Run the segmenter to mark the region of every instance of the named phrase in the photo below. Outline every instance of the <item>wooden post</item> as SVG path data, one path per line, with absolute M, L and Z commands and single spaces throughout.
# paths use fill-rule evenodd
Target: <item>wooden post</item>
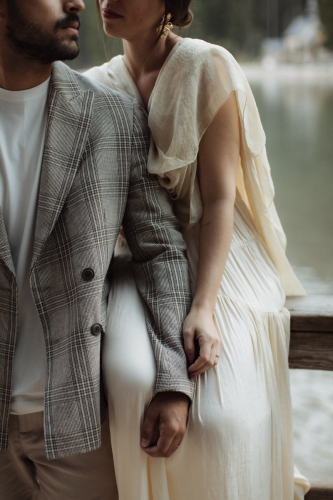
M 319 370 L 328 370 L 333 371 L 333 296 L 309 296 L 305 297 L 296 297 L 287 299 L 286 306 L 291 314 L 291 336 L 290 341 L 289 364 L 290 368 L 310 369 Z M 312 482 L 310 492 L 305 496 L 305 500 L 333 500 L 333 482 L 329 483 L 320 483 Z
M 333 483 L 313 483 L 310 490 L 306 496 L 305 494 L 305 500 L 333 500 Z
M 289 364 L 290 368 L 297 368 L 323 370 L 328 370 L 333 371 L 333 296 L 309 296 L 305 297 L 288 298 L 286 305 L 291 314 L 291 336 L 290 343 Z

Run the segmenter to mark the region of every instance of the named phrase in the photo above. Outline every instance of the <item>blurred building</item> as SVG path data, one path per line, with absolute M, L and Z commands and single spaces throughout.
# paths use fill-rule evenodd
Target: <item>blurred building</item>
M 278 62 L 303 63 L 326 62 L 330 59 L 330 54 L 324 47 L 324 37 L 321 22 L 319 15 L 318 0 L 308 0 L 303 14 L 298 16 L 294 19 L 283 33 L 282 38 L 271 38 L 265 39 L 262 46 L 263 56 L 264 60 L 274 60 Z
M 304 14 L 295 18 L 284 32 L 283 37 L 283 43 L 286 59 L 291 62 L 312 62 L 310 61 L 321 59 L 324 40 L 319 13 L 317 0 L 308 0 L 305 12 Z

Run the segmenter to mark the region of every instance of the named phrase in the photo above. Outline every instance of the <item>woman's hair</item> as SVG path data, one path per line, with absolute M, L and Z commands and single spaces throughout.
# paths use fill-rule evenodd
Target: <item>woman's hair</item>
M 165 13 L 167 16 L 170 12 L 172 16 L 170 20 L 172 24 L 176 26 L 181 28 L 186 27 L 190 25 L 193 19 L 193 15 L 190 6 L 192 0 L 165 0 Z
M 172 24 L 180 28 L 186 27 L 190 25 L 193 19 L 193 14 L 190 8 L 191 0 L 165 0 L 165 14 L 164 21 L 161 32 L 166 24 L 166 18 L 169 13 L 173 14 L 170 20 Z M 96 0 L 97 11 L 99 20 L 102 27 L 102 19 L 100 13 L 100 9 L 99 0 Z M 160 34 L 158 38 L 160 38 Z
M 167 15 L 170 14 L 172 15 L 170 22 L 175 26 L 181 28 L 186 27 L 190 25 L 193 19 L 193 14 L 190 8 L 191 0 L 165 0 L 165 13 L 163 21 L 159 35 L 155 43 L 161 38 L 164 28 L 167 23 Z

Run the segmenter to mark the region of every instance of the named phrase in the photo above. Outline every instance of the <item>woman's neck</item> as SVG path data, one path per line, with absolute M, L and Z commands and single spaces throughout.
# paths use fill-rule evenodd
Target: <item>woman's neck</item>
M 123 40 L 124 54 L 124 62 L 136 85 L 144 103 L 147 108 L 150 95 L 153 89 L 160 70 L 169 54 L 174 46 L 181 38 L 171 32 L 165 39 L 160 38 L 154 46 L 154 40 L 145 39 L 132 41 Z

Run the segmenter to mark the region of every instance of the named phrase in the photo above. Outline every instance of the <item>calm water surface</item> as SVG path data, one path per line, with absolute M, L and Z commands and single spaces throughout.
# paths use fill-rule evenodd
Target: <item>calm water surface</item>
M 297 83 L 286 83 L 270 78 L 261 83 L 251 81 L 251 86 L 255 96 L 267 138 L 267 149 L 276 190 L 275 203 L 287 237 L 287 255 L 309 294 L 333 294 L 333 118 L 333 84 L 317 85 L 305 81 Z
M 267 149 L 276 191 L 275 203 L 287 237 L 287 254 L 295 270 L 309 294 L 333 294 L 333 94 L 333 84 L 308 81 L 302 77 L 286 82 L 273 76 L 262 79 L 248 75 L 257 103 L 267 138 Z M 311 480 L 333 480 L 333 372 L 291 370 L 291 383 L 294 417 L 295 461 L 300 470 Z

